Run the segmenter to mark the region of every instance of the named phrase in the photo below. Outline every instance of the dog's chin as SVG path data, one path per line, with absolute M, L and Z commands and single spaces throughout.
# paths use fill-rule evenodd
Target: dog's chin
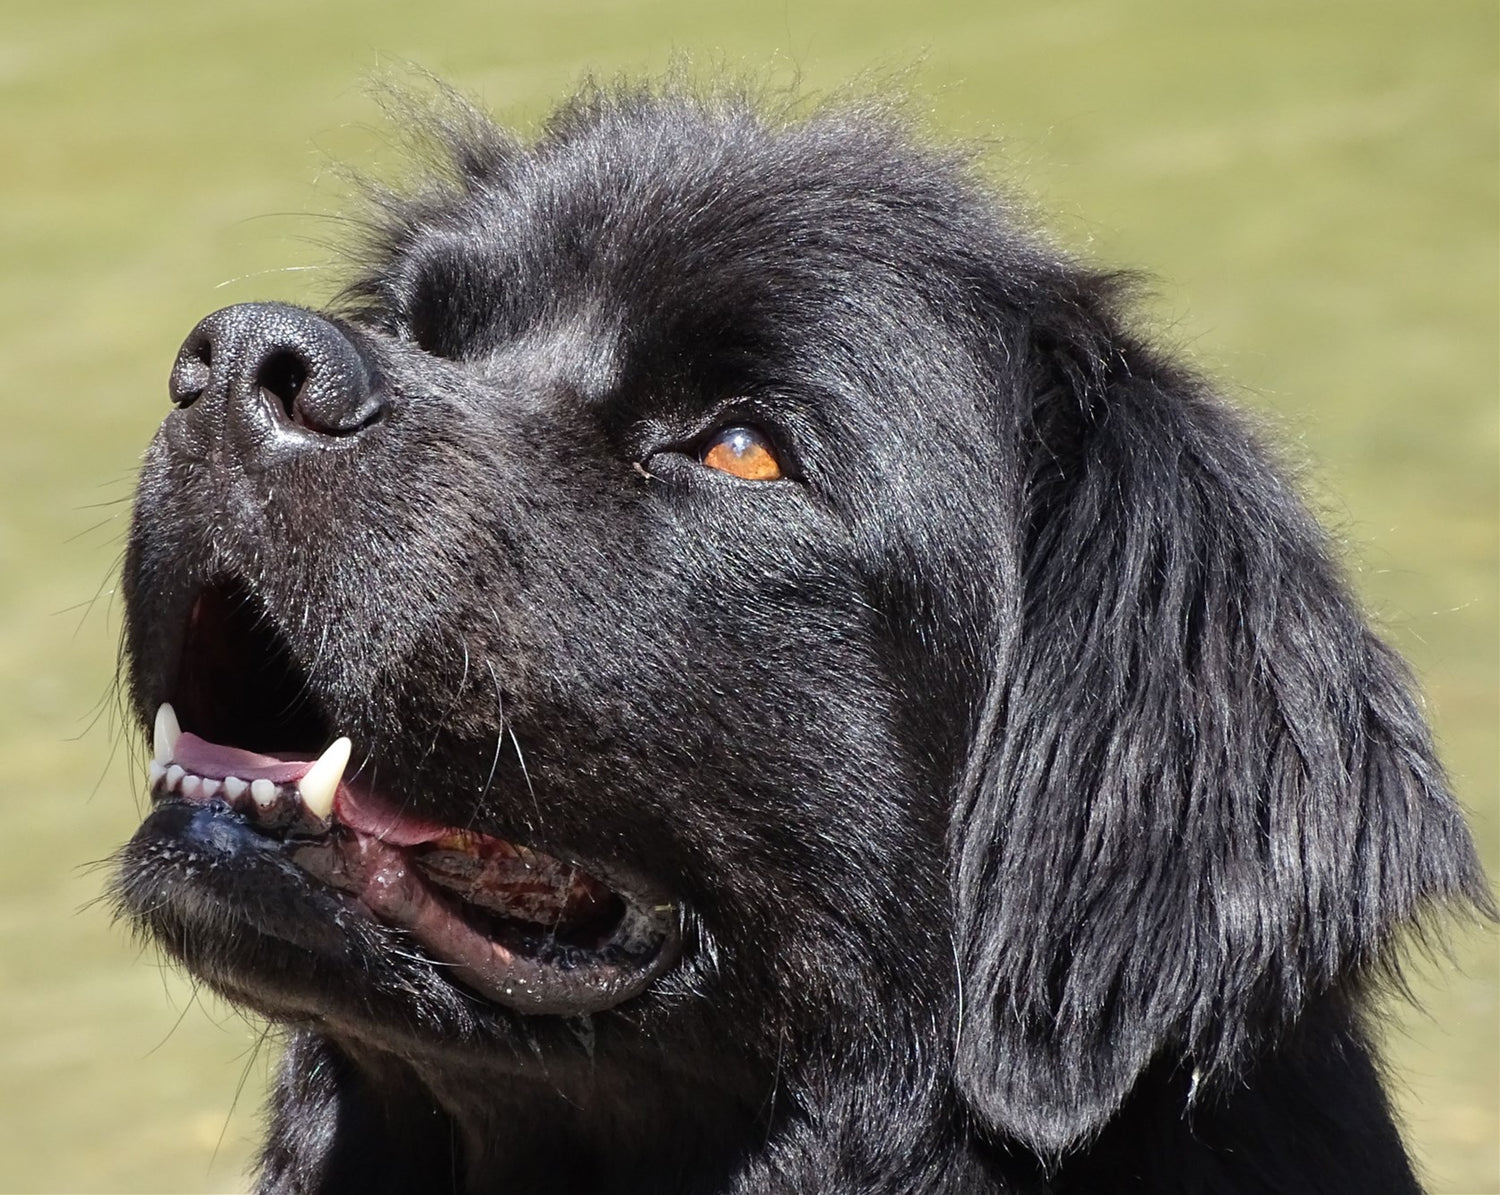
M 390 983 L 391 958 L 486 1002 L 523 1014 L 581 1015 L 610 1008 L 636 996 L 677 959 L 678 909 L 646 883 L 613 867 L 540 852 L 495 836 L 408 815 L 383 795 L 343 779 L 351 744 L 340 738 L 317 760 L 264 754 L 214 743 L 179 729 L 171 705 L 162 705 L 156 717 L 151 810 L 122 861 L 122 898 L 129 912 L 208 980 L 254 997 L 299 986 L 285 972 L 299 952 L 336 982 L 417 991 L 429 984 Z M 387 930 L 387 951 L 366 951 L 362 920 Z

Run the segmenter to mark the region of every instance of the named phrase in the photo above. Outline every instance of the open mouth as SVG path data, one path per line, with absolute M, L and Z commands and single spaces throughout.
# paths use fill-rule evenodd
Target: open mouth
M 676 906 L 611 868 L 558 857 L 467 828 L 446 825 L 404 813 L 395 801 L 345 775 L 353 744 L 341 736 L 316 755 L 311 740 L 330 737 L 307 708 L 306 686 L 277 657 L 287 655 L 260 617 L 245 621 L 242 595 L 211 587 L 195 603 L 178 682 L 192 730 L 183 730 L 173 705 L 163 703 L 156 712 L 150 779 L 153 805 L 182 804 L 207 808 L 270 840 L 310 877 L 346 895 L 379 921 L 408 932 L 445 976 L 481 996 L 519 1012 L 574 1015 L 607 1009 L 639 993 L 676 959 L 679 932 Z M 205 700 L 210 689 L 230 699 Z

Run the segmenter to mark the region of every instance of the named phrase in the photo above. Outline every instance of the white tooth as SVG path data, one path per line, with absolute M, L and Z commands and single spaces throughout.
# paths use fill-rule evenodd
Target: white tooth
M 215 778 L 202 778 L 200 793 L 202 797 L 206 799 L 214 797 L 219 791 L 223 782 Z
M 180 789 L 183 795 L 188 797 L 192 797 L 196 795 L 202 784 L 202 778 L 196 775 L 190 774 L 184 776 L 181 782 Z
M 153 736 L 154 759 L 165 765 L 172 761 L 181 732 L 179 723 L 172 705 L 168 703 L 161 703 L 156 714 Z
M 304 804 L 314 816 L 325 820 L 331 815 L 337 789 L 350 758 L 352 749 L 351 739 L 341 736 L 330 745 L 312 767 L 298 782 L 298 789 Z
M 277 794 L 277 787 L 271 780 L 264 778 L 258 778 L 251 783 L 249 787 L 251 797 L 256 805 L 264 809 L 274 804 Z
M 247 782 L 239 778 L 231 776 L 223 779 L 223 790 L 225 794 L 231 801 L 239 798 L 246 792 L 249 786 Z
M 150 764 L 148 770 L 150 788 L 154 790 L 166 774 L 166 765 L 158 761 L 154 760 Z
M 185 769 L 178 765 L 174 764 L 166 770 L 166 790 L 173 791 L 177 789 L 179 783 L 185 775 Z

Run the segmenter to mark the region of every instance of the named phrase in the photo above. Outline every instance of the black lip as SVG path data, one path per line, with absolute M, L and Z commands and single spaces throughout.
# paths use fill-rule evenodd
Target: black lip
M 203 969 L 193 958 L 206 950 L 216 969 L 229 965 L 246 943 L 241 932 L 226 935 L 226 926 L 241 921 L 256 935 L 268 935 L 340 966 L 348 965 L 351 930 L 358 922 L 373 926 L 387 919 L 365 905 L 346 861 L 359 858 L 355 833 L 338 824 L 313 830 L 300 824 L 271 831 L 219 798 L 197 802 L 159 793 L 147 818 L 128 847 L 120 888 L 122 904 L 190 965 Z M 405 968 L 425 967 L 442 986 L 454 981 L 489 1002 L 523 1014 L 576 1015 L 603 1010 L 638 995 L 681 957 L 681 925 L 676 904 L 655 904 L 649 887 L 635 880 L 621 881 L 618 869 L 576 864 L 608 885 L 619 903 L 617 917 L 590 944 L 493 917 L 430 881 L 407 855 L 402 880 L 419 906 L 428 910 L 427 930 L 411 929 L 423 951 L 403 950 Z M 454 935 L 472 951 L 478 941 L 493 941 L 511 959 L 502 967 L 450 957 Z M 261 978 L 251 963 L 232 979 L 237 991 L 253 991 Z M 434 909 L 447 919 L 448 937 L 434 940 L 430 915 Z M 234 951 L 213 951 L 214 939 L 235 941 Z M 387 927 L 389 933 L 407 930 L 397 915 Z M 137 895 L 144 883 L 150 889 L 149 903 Z M 194 931 L 183 928 L 190 919 L 200 923 Z
M 260 833 L 224 806 L 155 802 L 125 850 L 117 891 L 125 908 L 193 966 L 198 957 L 219 958 L 214 946 L 233 921 L 252 923 L 255 932 L 333 960 L 351 961 L 348 941 L 339 924 L 349 902 L 330 891 L 327 899 L 317 895 L 309 908 L 308 895 L 315 885 L 287 856 L 284 844 Z M 252 908 L 243 896 L 252 885 L 257 895 Z M 224 967 L 216 965 L 208 970 L 211 978 Z M 215 930 L 202 934 L 198 921 Z
M 630 890 L 612 886 L 619 914 L 608 931 L 589 947 L 554 936 L 535 925 L 523 925 L 490 916 L 483 908 L 465 903 L 450 891 L 436 886 L 408 858 L 401 886 L 384 879 L 379 888 L 384 899 L 400 887 L 406 890 L 398 899 L 439 909 L 470 947 L 477 941 L 492 943 L 510 956 L 504 965 L 493 965 L 493 956 L 482 950 L 477 962 L 471 950 L 454 955 L 449 942 L 423 942 L 445 973 L 485 999 L 519 1013 L 574 1016 L 603 1011 L 636 996 L 679 959 L 680 931 L 675 905 L 667 905 L 668 916 L 652 911 L 651 901 Z M 300 866 L 335 890 L 359 893 L 363 880 L 347 868 L 349 842 L 336 832 L 327 838 L 294 846 L 291 853 Z M 426 935 L 419 929 L 413 931 L 420 942 Z M 430 923 L 430 914 L 422 914 L 418 920 Z M 385 919 L 385 911 L 373 914 Z

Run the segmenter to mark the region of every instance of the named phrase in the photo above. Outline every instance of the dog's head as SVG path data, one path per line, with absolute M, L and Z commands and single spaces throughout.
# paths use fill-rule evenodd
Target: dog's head
M 1312 525 L 1235 418 L 1120 323 L 1114 283 L 1038 247 L 948 159 L 909 147 L 882 122 L 838 114 L 773 126 L 741 106 L 637 95 L 581 99 L 526 148 L 470 116 L 449 124 L 446 177 L 386 206 L 360 275 L 333 315 L 270 303 L 221 310 L 193 330 L 172 373 L 170 412 L 145 459 L 125 569 L 130 694 L 140 722 L 157 730 L 151 811 L 121 860 L 122 905 L 166 948 L 233 1001 L 412 1064 L 541 1075 L 561 1091 L 607 1080 L 641 1097 L 669 1073 L 681 1098 L 736 1102 L 763 1122 L 778 1082 L 795 1112 L 846 1069 L 960 1104 L 983 1130 L 1055 1152 L 1100 1126 L 1152 1062 L 1225 1076 L 1322 994 L 1346 988 L 1379 961 L 1394 928 L 1435 897 L 1479 892 L 1476 864 L 1398 665 L 1365 628 Z

